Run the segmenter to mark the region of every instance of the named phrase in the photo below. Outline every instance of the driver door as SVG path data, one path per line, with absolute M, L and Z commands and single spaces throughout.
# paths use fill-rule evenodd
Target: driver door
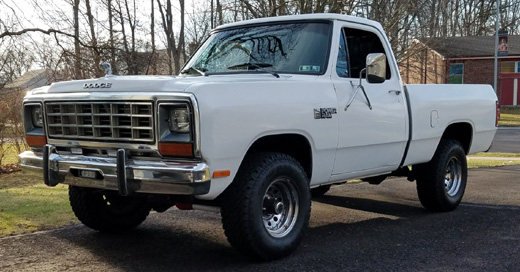
M 339 105 L 338 111 L 339 125 L 338 147 L 333 172 L 333 179 L 337 180 L 355 177 L 388 173 L 396 169 L 401 162 L 407 139 L 407 115 L 404 94 L 401 90 L 401 82 L 394 64 L 388 61 L 393 58 L 387 58 L 386 80 L 381 83 L 368 83 L 365 79 L 359 80 L 361 70 L 366 66 L 366 56 L 370 53 L 384 53 L 388 56 L 392 56 L 389 50 L 381 40 L 382 35 L 375 29 L 367 26 L 362 29 L 343 26 L 340 34 L 336 67 L 336 73 L 332 75 L 333 81 L 337 94 Z M 360 84 L 364 87 L 368 101 L 361 90 L 355 93 Z M 344 107 L 354 97 L 349 107 Z M 368 99 L 372 108 L 369 108 Z

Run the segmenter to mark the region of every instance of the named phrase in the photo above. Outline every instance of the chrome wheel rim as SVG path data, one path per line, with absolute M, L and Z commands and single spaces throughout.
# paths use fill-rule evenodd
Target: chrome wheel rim
M 447 165 L 446 169 L 445 180 L 444 179 L 446 193 L 450 196 L 452 197 L 456 195 L 459 191 L 462 181 L 462 168 L 460 160 L 458 158 L 452 157 L 454 158 L 451 158 Z
M 293 228 L 297 220 L 299 209 L 299 202 L 298 191 L 292 181 L 287 178 L 278 178 L 271 183 L 264 194 L 262 207 L 264 228 L 265 227 L 270 236 L 278 238 L 286 236 Z

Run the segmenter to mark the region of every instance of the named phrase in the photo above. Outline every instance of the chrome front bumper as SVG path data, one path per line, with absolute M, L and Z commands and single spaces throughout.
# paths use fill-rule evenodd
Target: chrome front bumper
M 117 190 L 122 195 L 128 195 L 136 192 L 162 194 L 195 195 L 207 194 L 210 189 L 210 172 L 208 167 L 205 163 L 191 162 L 184 163 L 155 161 L 132 160 L 128 158 L 124 149 L 118 150 L 116 158 L 99 157 L 78 155 L 61 155 L 56 152 L 56 148 L 52 145 L 45 145 L 43 154 L 30 151 L 23 152 L 19 156 L 20 167 L 24 172 L 37 174 L 44 179 L 45 185 L 54 186 L 60 183 L 78 186 L 111 190 Z

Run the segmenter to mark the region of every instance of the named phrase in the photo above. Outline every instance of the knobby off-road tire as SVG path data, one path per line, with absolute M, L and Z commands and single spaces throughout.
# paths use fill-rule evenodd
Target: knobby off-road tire
M 283 257 L 294 251 L 301 242 L 309 221 L 311 204 L 309 182 L 304 170 L 296 160 L 288 155 L 277 153 L 259 153 L 246 158 L 233 182 L 225 192 L 221 209 L 223 227 L 229 243 L 239 251 L 259 260 L 271 260 Z
M 73 211 L 78 219 L 85 225 L 90 228 L 103 232 L 116 232 L 128 230 L 136 227 L 144 221 L 148 215 L 151 209 L 145 198 L 136 196 L 124 197 L 119 195 L 117 191 L 105 191 L 73 186 L 69 186 L 69 198 Z
M 458 207 L 464 194 L 467 181 L 467 166 L 466 155 L 460 142 L 453 140 L 441 140 L 440 144 L 431 161 L 422 165 L 418 165 L 417 190 L 421 204 L 427 209 L 434 212 L 444 212 L 451 211 Z

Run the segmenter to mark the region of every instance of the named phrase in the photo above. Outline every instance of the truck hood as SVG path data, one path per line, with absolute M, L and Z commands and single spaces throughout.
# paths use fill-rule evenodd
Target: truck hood
M 47 86 L 32 90 L 30 94 L 35 95 L 58 93 L 111 92 L 184 92 L 191 86 L 195 84 L 213 84 L 226 83 L 270 81 L 284 81 L 293 77 L 293 75 L 281 75 L 279 79 L 270 74 L 229 74 L 225 75 L 197 76 L 108 76 L 96 79 L 80 80 L 60 82 Z
M 160 91 L 183 91 L 189 86 L 197 82 L 193 77 L 159 76 L 107 76 L 102 78 L 82 80 L 67 81 L 54 83 L 49 86 L 33 90 L 31 94 L 58 93 L 98 92 L 136 92 L 151 91 L 155 92 Z

